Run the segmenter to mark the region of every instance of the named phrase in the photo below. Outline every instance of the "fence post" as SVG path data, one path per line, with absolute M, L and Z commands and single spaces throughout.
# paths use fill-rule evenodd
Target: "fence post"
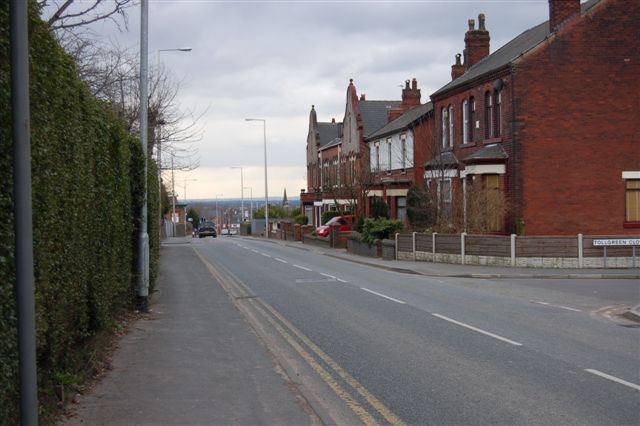
M 578 266 L 579 268 L 583 268 L 584 264 L 583 249 L 583 234 L 579 233 L 581 234 L 578 234 Z
M 464 265 L 466 264 L 465 257 L 465 242 L 466 232 L 462 232 L 461 235 L 461 264 Z
M 417 260 L 416 249 L 416 232 L 413 232 L 412 235 L 412 242 L 413 256 L 413 260 L 415 261 Z
M 432 261 L 435 262 L 436 248 L 436 240 L 437 232 L 433 232 L 432 235 Z
M 516 266 L 516 234 L 511 234 L 510 238 L 511 242 L 511 266 L 514 267 Z
M 398 243 L 399 233 L 395 233 L 395 260 L 398 260 Z

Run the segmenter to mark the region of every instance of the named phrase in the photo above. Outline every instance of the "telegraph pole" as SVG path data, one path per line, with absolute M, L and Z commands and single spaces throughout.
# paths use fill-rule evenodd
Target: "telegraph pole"
M 138 254 L 138 295 L 140 307 L 143 312 L 148 312 L 149 278 L 149 238 L 147 230 L 148 214 L 148 193 L 147 177 L 148 173 L 147 154 L 148 138 L 147 134 L 148 128 L 148 0 L 141 0 L 141 29 L 140 52 L 140 139 L 144 160 L 143 191 L 143 204 L 141 213 Z

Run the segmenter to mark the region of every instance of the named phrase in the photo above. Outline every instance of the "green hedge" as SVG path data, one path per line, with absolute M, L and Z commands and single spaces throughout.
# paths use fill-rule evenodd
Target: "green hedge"
M 62 50 L 38 17 L 35 2 L 31 2 L 29 29 L 30 51 L 30 84 L 34 265 L 36 296 L 38 378 L 41 395 L 47 391 L 57 373 L 75 371 L 82 362 L 82 344 L 98 332 L 113 326 L 114 317 L 121 309 L 133 306 L 136 294 L 137 236 L 139 225 L 135 219 L 141 208 L 142 156 L 139 140 L 129 134 L 107 104 L 93 98 L 86 86 L 78 79 L 73 59 Z M 0 2 L 0 417 L 10 424 L 17 419 L 18 394 L 16 329 L 13 209 L 9 47 L 9 2 Z M 156 279 L 158 261 L 157 182 L 150 178 L 149 197 L 151 278 Z M 152 162 L 148 172 L 154 177 L 155 170 Z

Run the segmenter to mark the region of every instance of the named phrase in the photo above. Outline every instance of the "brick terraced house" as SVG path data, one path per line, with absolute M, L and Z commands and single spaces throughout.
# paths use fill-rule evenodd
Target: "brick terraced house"
M 625 0 L 590 0 L 582 4 L 577 0 L 549 0 L 549 20 L 524 32 L 491 54 L 489 33 L 482 13 L 478 18 L 478 25 L 471 19 L 466 33 L 464 55 L 457 55 L 452 70 L 452 81 L 431 95 L 435 118 L 436 149 L 424 166 L 424 178 L 441 191 L 448 191 L 447 198 L 451 200 L 465 193 L 473 182 L 503 193 L 509 206 L 503 220 L 496 222 L 494 232 L 513 233 L 518 229 L 528 235 L 637 234 L 640 227 L 640 2 Z

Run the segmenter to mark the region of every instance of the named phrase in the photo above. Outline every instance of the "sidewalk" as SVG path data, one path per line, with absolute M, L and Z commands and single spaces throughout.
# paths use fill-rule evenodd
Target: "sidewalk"
M 71 425 L 199 425 L 222 424 L 258 425 L 287 424 L 306 425 L 319 423 L 318 419 L 276 364 L 272 357 L 221 287 L 188 245 L 190 238 L 175 238 L 163 243 L 159 278 L 150 313 L 134 324 L 133 329 L 122 338 L 112 361 L 112 369 L 89 394 L 81 397 L 75 414 L 63 424 Z
M 420 261 L 386 260 L 361 256 L 350 253 L 343 249 L 334 249 L 302 244 L 301 242 L 274 240 L 269 241 L 293 247 L 317 252 L 332 257 L 393 271 L 429 276 L 489 279 L 503 279 L 507 278 L 516 279 L 640 279 L 640 268 L 630 269 L 605 269 L 585 268 L 579 269 L 503 267 L 498 266 L 466 265 Z

